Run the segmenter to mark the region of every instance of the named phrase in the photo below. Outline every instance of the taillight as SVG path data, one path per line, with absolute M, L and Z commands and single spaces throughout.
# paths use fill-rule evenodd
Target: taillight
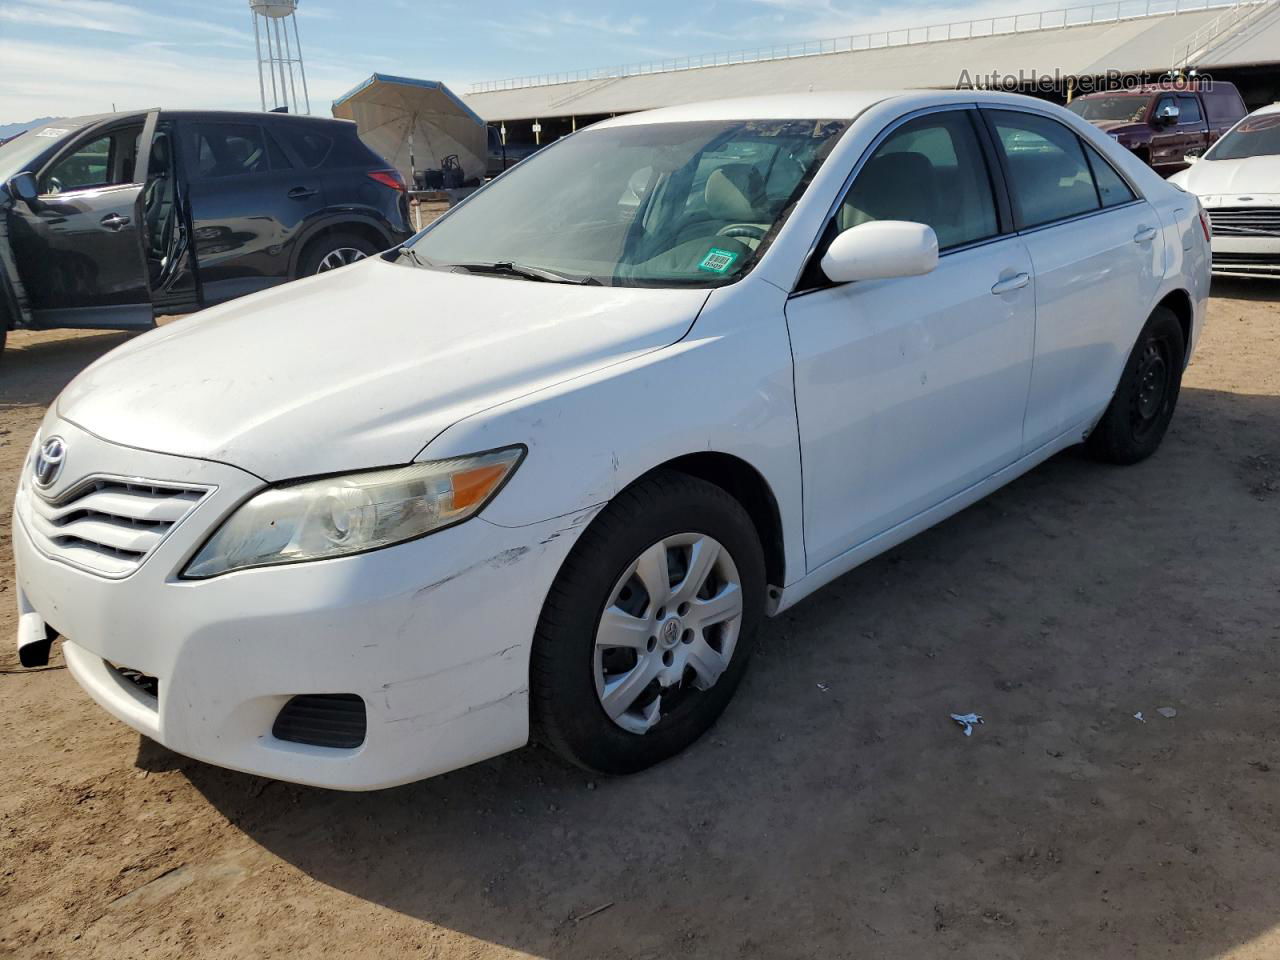
M 392 169 L 390 170 L 381 170 L 367 171 L 367 176 L 373 180 L 387 187 L 401 191 L 407 191 L 407 187 L 402 175 L 396 170 Z
M 1199 211 L 1199 217 L 1206 242 L 1211 242 L 1211 223 L 1208 211 L 1202 208 Z

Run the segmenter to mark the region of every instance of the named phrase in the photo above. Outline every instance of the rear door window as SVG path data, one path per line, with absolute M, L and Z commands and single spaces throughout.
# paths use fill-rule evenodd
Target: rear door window
M 1180 113 L 1178 123 L 1183 124 L 1193 123 L 1200 124 L 1203 118 L 1198 99 L 1195 95 L 1179 95 L 1178 102 Z
M 998 148 L 1003 152 L 1018 228 L 1025 229 L 1084 214 L 1100 208 L 1099 195 L 1081 142 L 1074 132 L 1052 119 L 1032 114 L 1000 110 L 988 110 Z
M 333 138 L 317 131 L 301 130 L 286 125 L 281 127 L 279 132 L 306 168 L 315 168 L 321 166 L 328 156 L 333 143 Z
M 215 179 L 236 176 L 267 173 L 271 168 L 267 144 L 262 129 L 252 124 L 218 123 L 196 123 L 193 130 L 194 146 L 192 153 L 196 176 L 205 179 Z

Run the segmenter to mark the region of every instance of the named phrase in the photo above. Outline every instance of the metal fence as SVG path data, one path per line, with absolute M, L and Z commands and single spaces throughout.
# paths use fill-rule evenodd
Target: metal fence
M 658 60 L 603 68 L 527 76 L 472 83 L 471 93 L 478 93 L 691 70 L 742 63 L 750 63 L 1046 30 L 1263 3 L 1268 0 L 1114 0 L 1107 2 L 1037 12 L 875 32 L 734 51 Z

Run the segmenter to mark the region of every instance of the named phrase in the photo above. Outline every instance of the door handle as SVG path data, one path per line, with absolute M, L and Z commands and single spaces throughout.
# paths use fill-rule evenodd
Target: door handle
M 1157 234 L 1157 229 L 1149 227 L 1141 227 L 1135 234 L 1133 238 L 1135 243 L 1145 243 L 1154 239 Z
M 1027 273 L 1020 273 L 1012 277 L 999 281 L 992 286 L 991 290 L 992 294 L 998 295 L 1014 291 L 1022 288 L 1028 285 L 1030 278 Z
M 112 213 L 103 217 L 100 222 L 102 226 L 113 231 L 118 231 L 126 226 L 130 223 L 130 218 L 117 213 Z
M 313 196 L 318 192 L 314 188 L 299 186 L 289 190 L 287 194 L 289 198 L 298 200 L 307 199 Z

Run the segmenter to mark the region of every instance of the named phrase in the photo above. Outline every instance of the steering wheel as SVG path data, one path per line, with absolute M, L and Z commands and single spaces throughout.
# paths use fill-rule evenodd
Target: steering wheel
M 756 224 L 730 224 L 717 231 L 717 236 L 730 237 L 745 237 L 755 239 L 763 239 L 768 231 L 767 227 Z
M 46 188 L 44 192 L 50 194 L 57 194 L 62 192 L 63 186 L 60 180 L 55 177 L 51 176 L 47 178 L 45 186 Z

